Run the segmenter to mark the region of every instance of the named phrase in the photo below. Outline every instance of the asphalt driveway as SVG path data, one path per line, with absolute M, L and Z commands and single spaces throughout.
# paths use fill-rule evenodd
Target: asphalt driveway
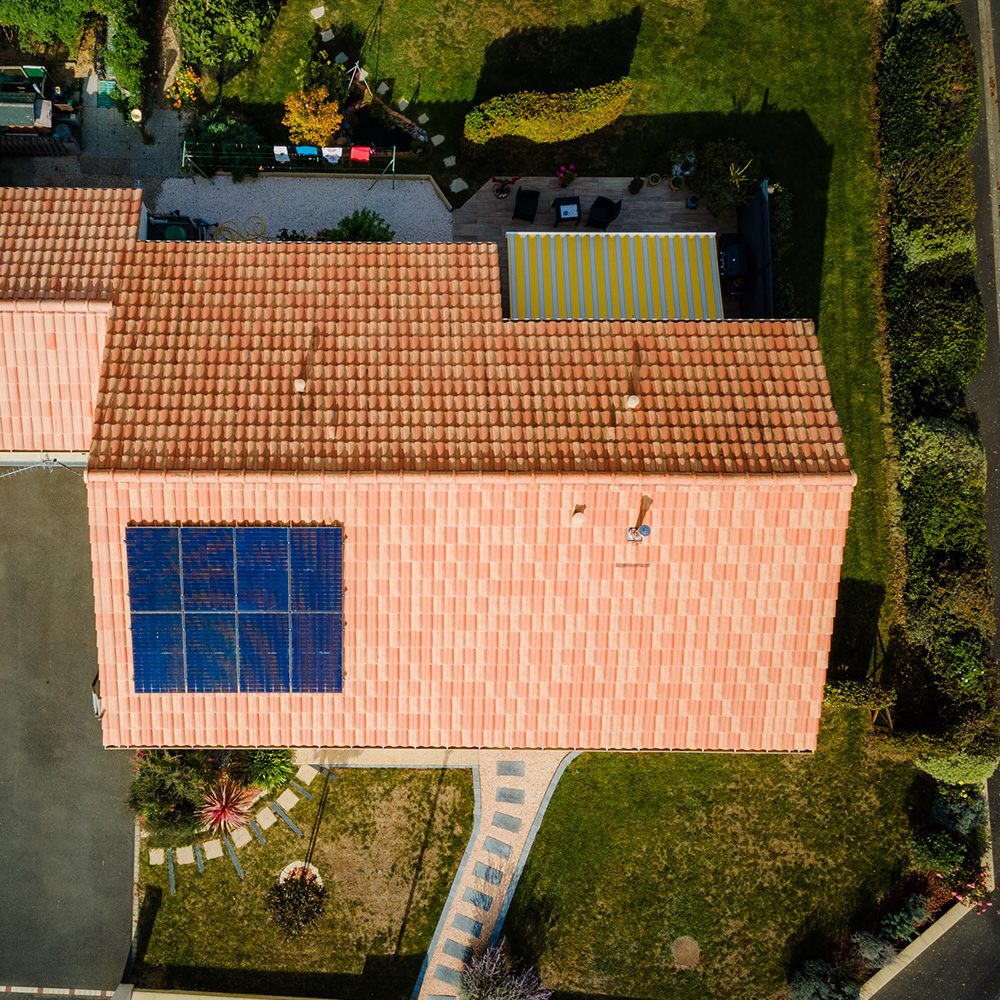
M 91 683 L 97 671 L 93 596 L 84 481 L 75 472 L 33 470 L 0 480 L 0 794 L 0 984 L 112 990 L 119 985 L 128 955 L 131 935 L 133 824 L 123 802 L 131 774 L 130 753 L 104 750 L 91 705 Z

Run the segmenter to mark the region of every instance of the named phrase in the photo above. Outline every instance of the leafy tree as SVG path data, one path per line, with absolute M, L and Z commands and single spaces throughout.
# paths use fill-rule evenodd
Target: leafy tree
M 364 207 L 342 218 L 334 228 L 317 232 L 317 239 L 333 241 L 356 242 L 388 242 L 393 240 L 395 232 L 380 215 L 368 207 Z
M 325 888 L 321 885 L 313 872 L 306 868 L 302 868 L 290 873 L 284 882 L 278 882 L 270 890 L 267 901 L 272 917 L 281 925 L 289 938 L 299 935 L 316 923 L 325 910 L 327 895 Z
M 286 112 L 282 123 L 289 128 L 290 137 L 293 143 L 306 143 L 318 146 L 324 145 L 335 135 L 341 124 L 343 116 L 338 104 L 334 101 L 329 100 L 330 95 L 326 86 L 321 85 L 310 90 L 298 91 L 288 95 L 285 104 Z
M 327 52 L 322 51 L 309 58 L 301 60 L 296 70 L 295 78 L 300 90 L 309 91 L 319 87 L 326 87 L 331 100 L 342 103 L 348 99 L 350 86 L 349 77 L 341 65 L 331 60 Z
M 0 24 L 14 26 L 31 40 L 43 43 L 63 42 L 72 54 L 76 53 L 85 16 L 93 6 L 92 0 L 0 0 Z
M 480 956 L 473 958 L 464 968 L 461 974 L 460 994 L 466 1000 L 547 1000 L 553 993 L 543 986 L 538 972 L 532 968 L 520 969 L 511 959 L 503 942 L 498 944 L 490 947 Z

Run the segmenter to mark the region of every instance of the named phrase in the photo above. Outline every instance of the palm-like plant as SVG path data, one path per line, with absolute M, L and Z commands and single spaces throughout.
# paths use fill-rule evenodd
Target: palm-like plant
M 244 787 L 227 777 L 223 777 L 218 783 L 207 792 L 205 800 L 198 813 L 200 819 L 205 822 L 213 833 L 225 835 L 246 824 L 249 817 L 249 810 L 255 794 L 255 789 Z
M 239 766 L 242 772 L 241 776 L 247 784 L 261 788 L 272 794 L 289 782 L 296 774 L 297 769 L 292 750 L 276 748 L 243 751 L 239 758 Z

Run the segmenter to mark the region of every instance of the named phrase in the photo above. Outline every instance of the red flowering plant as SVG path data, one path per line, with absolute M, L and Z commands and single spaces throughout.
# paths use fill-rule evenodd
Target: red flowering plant
M 207 793 L 203 804 L 197 814 L 213 833 L 227 834 L 247 823 L 250 809 L 256 794 L 256 789 L 245 787 L 225 775 Z
M 564 188 L 573 182 L 577 175 L 577 171 L 575 165 L 571 165 L 567 166 L 560 166 L 556 174 L 560 187 Z

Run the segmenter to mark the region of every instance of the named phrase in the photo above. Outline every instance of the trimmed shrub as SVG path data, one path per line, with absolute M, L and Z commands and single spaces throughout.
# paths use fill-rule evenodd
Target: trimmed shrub
M 992 776 L 1000 762 L 1000 751 L 994 746 L 980 744 L 942 757 L 922 756 L 915 759 L 916 765 L 941 783 L 950 784 L 978 784 Z
M 935 151 L 963 149 L 969 145 L 977 125 L 979 109 L 979 89 L 976 59 L 961 19 L 951 7 L 934 4 L 922 4 L 915 6 L 904 5 L 895 33 L 887 40 L 878 72 L 879 102 L 881 119 L 880 140 L 885 164 L 892 166 L 905 156 L 928 154 Z
M 270 793 L 276 792 L 293 778 L 297 770 L 293 752 L 289 749 L 262 749 L 258 750 L 245 750 L 240 753 L 238 767 L 245 784 L 257 787 Z
M 276 883 L 271 889 L 267 898 L 268 907 L 272 916 L 285 930 L 287 939 L 296 936 L 316 923 L 325 910 L 327 894 L 325 889 L 318 881 L 314 873 L 305 867 L 289 874 L 285 881 Z
M 553 993 L 543 986 L 538 972 L 533 969 L 519 969 L 512 961 L 503 942 L 490 947 L 480 956 L 474 958 L 462 969 L 460 993 L 464 1000 L 547 1000 Z
M 966 853 L 966 846 L 949 832 L 941 831 L 921 835 L 911 840 L 910 844 L 914 862 L 914 866 L 917 871 L 931 871 L 945 875 L 949 875 L 958 869 L 964 862 Z
M 553 94 L 528 91 L 494 97 L 469 111 L 465 118 L 464 135 L 469 142 L 480 144 L 510 136 L 518 136 L 537 143 L 560 142 L 598 131 L 620 117 L 632 94 L 633 82 L 627 76 L 616 81 L 591 88 Z
M 878 935 L 862 931 L 851 934 L 850 941 L 852 955 L 865 970 L 872 972 L 876 971 L 888 965 L 895 959 L 897 952 L 895 946 L 884 938 Z
M 964 389 L 979 370 L 985 353 L 986 335 L 985 315 L 979 291 L 972 277 L 950 284 L 943 284 L 916 274 L 913 279 L 904 282 L 892 301 L 888 326 L 894 393 L 905 393 L 907 408 L 932 407 L 942 398 L 953 399 Z
M 931 811 L 932 819 L 946 829 L 964 837 L 971 837 L 975 831 L 984 827 L 986 822 L 986 804 L 977 787 L 943 785 L 939 783 Z
M 872 711 L 894 707 L 896 700 L 896 691 L 872 681 L 838 680 L 840 681 L 828 681 L 825 687 L 823 701 L 826 705 L 868 709 Z
M 366 207 L 357 210 L 341 219 L 333 229 L 321 230 L 317 233 L 317 239 L 329 241 L 364 242 L 389 242 L 394 238 L 395 232 L 381 216 L 372 209 Z
M 786 991 L 789 1000 L 858 1000 L 860 994 L 858 985 L 827 962 L 816 960 L 808 960 L 793 974 Z
M 208 755 L 200 751 L 145 750 L 137 752 L 134 778 L 127 797 L 127 804 L 130 810 L 142 818 L 145 827 L 152 834 L 178 836 L 189 834 L 193 836 L 198 824 L 197 812 L 204 799 L 204 789 L 210 780 L 213 770 Z
M 894 167 L 890 175 L 890 214 L 895 221 L 907 221 L 912 227 L 925 225 L 948 229 L 971 230 L 974 223 L 976 206 L 972 167 L 964 149 L 904 158 Z
M 320 146 L 325 145 L 337 132 L 341 125 L 343 118 L 339 105 L 334 101 L 329 100 L 330 95 L 326 86 L 321 85 L 310 90 L 297 91 L 288 95 L 285 102 L 286 112 L 281 122 L 289 129 L 291 141 L 296 144 L 303 143 Z
M 706 206 L 713 215 L 717 216 L 736 209 L 745 204 L 751 197 L 763 177 L 757 154 L 744 142 L 733 139 L 708 142 L 702 148 L 698 157 L 698 166 L 691 180 L 692 188 L 704 198 Z

